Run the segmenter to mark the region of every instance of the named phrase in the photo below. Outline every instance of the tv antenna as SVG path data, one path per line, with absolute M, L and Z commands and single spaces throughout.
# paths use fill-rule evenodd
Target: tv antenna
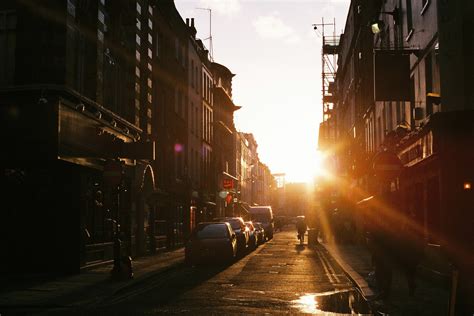
M 209 40 L 209 45 L 210 59 L 213 63 L 213 50 L 212 31 L 212 9 L 208 8 L 195 8 L 198 10 L 204 10 L 209 12 L 209 37 L 208 37 L 203 40 Z

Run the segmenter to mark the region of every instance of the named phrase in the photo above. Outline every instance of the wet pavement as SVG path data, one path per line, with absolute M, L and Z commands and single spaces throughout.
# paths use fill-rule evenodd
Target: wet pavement
M 272 240 L 230 266 L 214 266 L 204 265 L 191 267 L 181 266 L 162 275 L 150 279 L 135 287 L 109 297 L 94 305 L 80 307 L 73 310 L 55 310 L 56 314 L 140 315 L 179 314 L 206 315 L 253 314 L 293 314 L 340 315 L 360 314 L 367 315 L 371 314 L 367 304 L 341 269 L 323 247 L 310 248 L 306 245 L 299 245 L 294 230 L 290 228 L 277 234 Z

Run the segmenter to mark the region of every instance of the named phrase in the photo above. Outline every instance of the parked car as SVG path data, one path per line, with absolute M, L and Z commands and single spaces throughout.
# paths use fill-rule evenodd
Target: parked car
M 231 226 L 236 235 L 237 239 L 237 243 L 238 253 L 240 255 L 245 254 L 246 251 L 249 244 L 249 232 L 242 218 L 240 217 L 225 217 L 221 218 L 217 218 L 213 220 L 215 221 L 222 222 L 228 222 Z
M 259 222 L 253 222 L 254 228 L 255 226 L 256 233 L 258 237 L 258 240 L 259 244 L 263 244 L 265 241 L 266 240 L 265 235 L 265 231 L 262 224 Z
M 249 247 L 252 251 L 253 250 L 257 248 L 259 244 L 259 241 L 257 233 L 255 228 L 252 222 L 250 221 L 248 221 L 244 223 L 247 227 L 249 231 Z
M 273 238 L 274 228 L 274 223 L 273 214 L 271 206 L 253 206 L 255 207 L 250 207 L 249 213 L 252 220 L 252 221 L 261 222 L 264 227 L 266 235 L 267 240 L 271 239 Z
M 208 261 L 224 260 L 228 262 L 232 261 L 237 255 L 237 238 L 235 233 L 229 223 L 225 222 L 204 222 L 198 224 L 185 245 L 185 262 L 191 264 L 200 263 Z

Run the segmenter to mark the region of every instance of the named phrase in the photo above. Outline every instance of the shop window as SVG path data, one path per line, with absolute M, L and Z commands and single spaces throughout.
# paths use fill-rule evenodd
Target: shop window
M 438 177 L 433 177 L 428 181 L 427 188 L 427 215 L 428 233 L 429 243 L 435 243 L 439 242 L 439 237 L 441 220 L 440 207 L 440 199 L 439 182 Z

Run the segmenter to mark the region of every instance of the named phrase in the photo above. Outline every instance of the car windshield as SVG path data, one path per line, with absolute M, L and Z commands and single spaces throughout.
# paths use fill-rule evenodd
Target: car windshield
M 239 220 L 235 219 L 228 219 L 225 221 L 229 222 L 229 223 L 234 230 L 241 229 L 241 224 Z
M 253 219 L 259 222 L 270 222 L 271 218 L 271 215 L 268 213 L 254 213 L 251 215 Z
M 228 236 L 228 230 L 226 225 L 224 224 L 208 224 L 210 225 L 201 226 L 197 228 L 196 235 L 198 239 L 210 239 L 227 238 Z

